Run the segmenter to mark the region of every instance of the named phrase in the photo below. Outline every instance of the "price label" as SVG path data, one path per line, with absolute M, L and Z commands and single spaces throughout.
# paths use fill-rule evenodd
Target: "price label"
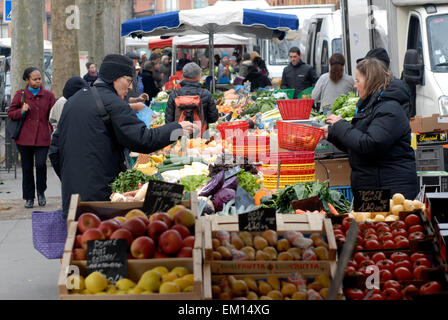
M 275 208 L 261 208 L 241 214 L 238 215 L 239 231 L 264 231 L 269 229 L 273 230 L 277 230 L 276 219 L 276 212 Z
M 371 190 L 354 190 L 354 212 L 390 212 L 390 205 L 391 193 L 390 189 L 375 189 Z
M 87 241 L 87 270 L 88 274 L 95 271 L 99 271 L 107 277 L 110 282 L 114 283 L 122 278 L 126 278 L 128 276 L 127 269 L 127 244 L 125 239 L 110 239 L 108 240 L 93 240 Z
M 149 181 L 148 188 L 143 206 L 142 211 L 149 215 L 158 212 L 165 212 L 182 201 L 184 187 L 183 185 L 154 180 L 155 181 Z

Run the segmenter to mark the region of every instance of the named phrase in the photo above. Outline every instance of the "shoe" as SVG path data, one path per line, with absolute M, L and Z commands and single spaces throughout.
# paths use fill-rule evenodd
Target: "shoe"
M 39 206 L 45 206 L 46 204 L 46 199 L 44 194 L 42 192 L 41 194 L 37 194 L 38 202 Z
M 26 200 L 25 207 L 26 208 L 33 208 L 34 204 L 34 200 Z

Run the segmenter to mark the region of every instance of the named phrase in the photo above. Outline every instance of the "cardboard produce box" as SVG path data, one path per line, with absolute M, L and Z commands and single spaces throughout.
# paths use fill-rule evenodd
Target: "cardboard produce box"
M 338 159 L 321 160 L 315 162 L 315 171 L 316 181 L 322 182 L 329 179 L 330 186 L 344 186 L 351 185 L 350 178 L 351 172 L 351 168 L 349 163 L 348 158 L 340 158 Z M 328 174 L 326 173 L 328 169 Z
M 442 116 L 438 114 L 434 114 L 430 117 L 426 117 L 416 116 L 410 120 L 410 125 L 413 133 L 418 133 L 438 131 L 448 130 L 448 115 Z

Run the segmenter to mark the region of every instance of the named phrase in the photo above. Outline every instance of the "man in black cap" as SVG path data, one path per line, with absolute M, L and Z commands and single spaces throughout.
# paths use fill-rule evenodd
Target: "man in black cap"
M 387 52 L 384 48 L 376 48 L 369 51 L 368 52 L 364 58 L 361 58 L 357 60 L 357 64 L 358 63 L 365 59 L 370 58 L 375 58 L 385 63 L 386 66 L 389 70 L 390 63 L 390 59 Z
M 147 129 L 145 124 L 136 116 L 124 99 L 132 87 L 132 78 L 134 73 L 132 60 L 122 55 L 110 54 L 105 57 L 101 65 L 99 77 L 92 88 L 97 88 L 99 103 L 92 91 L 87 87 L 78 91 L 66 102 L 58 124 L 58 128 L 53 135 L 50 150 L 50 158 L 54 168 L 61 180 L 63 214 L 67 216 L 71 194 L 80 194 L 82 201 L 107 201 L 112 193 L 110 185 L 119 173 L 126 170 L 123 151 L 126 146 L 132 151 L 148 154 L 160 149 L 172 143 L 184 134 L 191 134 L 195 127 L 191 122 L 171 123 L 155 129 Z M 101 112 L 101 103 L 105 112 Z

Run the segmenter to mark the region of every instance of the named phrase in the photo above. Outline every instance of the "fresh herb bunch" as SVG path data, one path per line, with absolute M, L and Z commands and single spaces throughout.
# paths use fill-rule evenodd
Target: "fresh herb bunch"
M 261 187 L 261 186 L 257 181 L 257 177 L 253 175 L 249 172 L 246 172 L 243 168 L 237 175 L 239 185 L 245 190 L 253 197 Z
M 125 192 L 136 190 L 139 188 L 139 183 L 143 184 L 149 181 L 154 180 L 160 180 L 153 176 L 147 175 L 140 171 L 133 169 L 128 170 L 120 173 L 116 179 L 110 184 L 111 189 L 112 187 L 112 192 L 124 193 Z
M 210 178 L 205 175 L 190 175 L 181 178 L 179 184 L 180 184 L 184 186 L 184 191 L 186 192 L 190 192 L 195 191 L 201 186 L 210 180 Z

